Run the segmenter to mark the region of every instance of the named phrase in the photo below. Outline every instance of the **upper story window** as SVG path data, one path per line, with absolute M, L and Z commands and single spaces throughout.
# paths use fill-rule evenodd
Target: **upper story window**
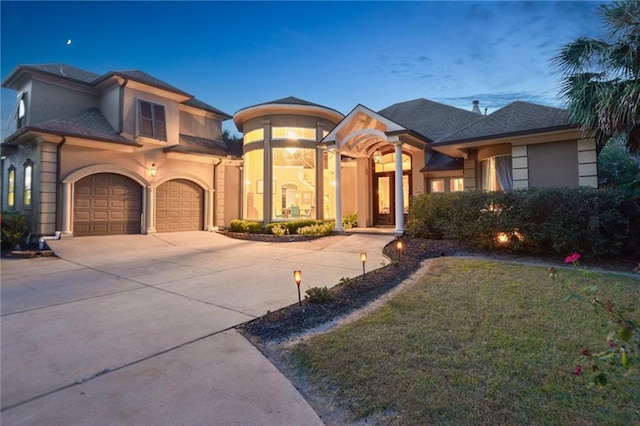
M 26 91 L 22 91 L 17 95 L 16 118 L 16 125 L 17 129 L 24 127 L 26 124 L 26 108 L 25 101 Z
M 296 140 L 301 139 L 312 140 L 316 140 L 316 129 L 312 128 L 290 127 L 272 127 L 272 139 L 283 139 Z
M 7 196 L 7 206 L 10 208 L 15 208 L 15 183 L 16 171 L 14 166 L 11 166 L 8 170 L 8 176 L 7 183 L 8 181 Z
M 24 184 L 23 203 L 25 207 L 30 207 L 32 203 L 31 204 L 32 198 L 32 191 L 33 169 L 33 164 L 29 159 L 24 165 Z
M 264 130 L 265 129 L 261 128 L 260 129 L 256 129 L 251 131 L 244 134 L 244 144 L 246 144 L 257 141 L 262 141 L 264 138 Z
M 488 191 L 508 191 L 513 189 L 512 159 L 511 155 L 502 155 L 488 158 L 482 161 L 481 165 L 482 169 L 482 189 Z
M 166 125 L 165 106 L 146 101 L 140 100 L 138 101 L 139 125 L 139 135 L 161 140 L 166 141 Z

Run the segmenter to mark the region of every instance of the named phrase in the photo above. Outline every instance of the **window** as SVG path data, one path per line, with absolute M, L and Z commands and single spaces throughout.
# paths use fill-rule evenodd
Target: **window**
M 395 153 L 389 153 L 381 156 L 379 162 L 375 162 L 375 171 L 376 173 L 395 170 Z M 402 167 L 403 171 L 411 170 L 411 158 L 409 155 L 402 153 Z
M 444 179 L 431 179 L 430 184 L 430 192 L 433 193 L 438 193 L 445 192 L 445 190 Z
M 463 191 L 464 189 L 464 179 L 462 178 L 451 178 L 450 181 L 450 192 L 456 192 Z
M 510 191 L 513 187 L 512 160 L 511 155 L 504 155 L 502 156 L 491 157 L 482 161 L 481 165 L 482 169 L 482 189 L 488 191 Z
M 251 220 L 260 220 L 263 218 L 264 186 L 264 149 L 259 149 L 245 153 L 244 158 L 244 189 L 243 218 Z
M 9 208 L 15 208 L 15 167 L 11 166 L 8 172 L 8 179 L 7 200 L 7 204 Z
M 32 198 L 32 186 L 33 168 L 33 164 L 29 159 L 24 165 L 24 184 L 23 203 L 25 207 L 30 207 Z
M 26 124 L 26 114 L 25 97 L 26 91 L 21 91 L 17 96 L 16 119 L 16 124 L 18 129 L 24 127 Z
M 166 127 L 165 108 L 164 106 L 145 101 L 139 100 L 139 135 L 149 137 L 156 139 L 166 141 Z
M 300 148 L 272 148 L 273 179 L 279 183 L 274 187 L 272 202 L 274 209 L 272 219 L 307 218 L 316 219 L 316 195 L 315 191 L 316 183 L 316 150 Z
M 264 138 L 264 130 L 265 129 L 261 128 L 260 129 L 256 129 L 251 131 L 244 134 L 244 144 L 246 144 L 257 141 L 262 141 Z
M 288 127 L 272 127 L 272 139 L 280 139 L 299 140 L 297 139 L 316 140 L 316 129 L 312 128 Z

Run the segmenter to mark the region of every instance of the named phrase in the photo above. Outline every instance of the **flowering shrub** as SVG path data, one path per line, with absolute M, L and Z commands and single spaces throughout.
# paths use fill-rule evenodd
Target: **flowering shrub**
M 559 282 L 562 287 L 570 292 L 563 300 L 569 300 L 586 301 L 593 306 L 597 314 L 603 314 L 606 319 L 605 324 L 609 330 L 605 338 L 605 343 L 600 351 L 594 353 L 589 347 L 581 347 L 577 364 L 573 371 L 574 376 L 588 376 L 588 387 L 606 388 L 626 394 L 630 403 L 636 405 L 636 412 L 640 417 L 640 404 L 637 393 L 637 386 L 640 381 L 640 329 L 638 321 L 631 317 L 635 307 L 631 304 L 627 305 L 615 303 L 610 300 L 597 295 L 599 289 L 595 287 L 584 288 L 579 290 L 571 287 L 558 280 L 558 271 L 553 266 L 548 269 L 550 278 Z M 576 252 L 566 257 L 564 262 L 575 267 L 579 266 L 580 254 Z

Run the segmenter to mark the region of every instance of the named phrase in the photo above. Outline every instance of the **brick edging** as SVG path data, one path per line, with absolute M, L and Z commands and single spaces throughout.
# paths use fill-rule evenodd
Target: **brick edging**
M 320 237 L 315 235 L 282 235 L 282 236 L 271 234 L 256 234 L 236 232 L 227 231 L 223 230 L 219 230 L 218 233 L 224 235 L 228 237 L 237 239 L 246 240 L 266 242 L 285 242 L 306 241 L 316 239 Z

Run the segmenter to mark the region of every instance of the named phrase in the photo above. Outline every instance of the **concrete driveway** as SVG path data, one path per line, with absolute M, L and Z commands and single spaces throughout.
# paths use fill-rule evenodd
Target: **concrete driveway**
M 342 278 L 361 275 L 360 251 L 368 251 L 367 270 L 387 264 L 380 251 L 394 237 L 387 235 L 334 236 L 308 242 L 269 243 L 234 240 L 211 232 L 189 232 L 167 234 L 77 238 L 50 243 L 59 258 L 2 259 L 1 309 L 2 321 L 1 424 L 6 425 L 91 425 L 134 424 L 138 425 L 273 424 L 310 425 L 323 423 L 294 388 L 262 354 L 232 328 L 237 325 L 298 300 L 291 272 L 297 268 L 303 271 L 302 291 L 314 286 L 332 286 Z

